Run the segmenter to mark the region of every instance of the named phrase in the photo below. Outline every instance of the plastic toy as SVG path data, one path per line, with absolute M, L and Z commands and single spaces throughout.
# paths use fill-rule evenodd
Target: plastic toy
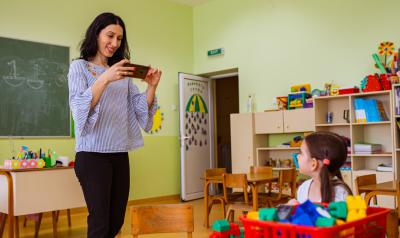
M 341 219 L 346 219 L 347 215 L 347 206 L 346 202 L 342 201 L 340 202 L 333 202 L 329 204 L 328 208 L 329 212 L 333 217 Z
M 306 99 L 311 98 L 311 94 L 308 92 L 294 92 L 296 93 L 292 93 L 288 94 L 288 109 L 291 110 L 289 109 L 303 108 L 304 104 L 306 103 Z
M 301 84 L 299 85 L 295 85 L 291 86 L 291 92 L 311 92 L 311 85 L 309 84 Z
M 277 208 L 277 216 L 280 221 L 288 221 L 290 217 L 291 216 L 294 209 L 293 210 L 293 206 L 287 205 L 279 205 Z
M 346 221 L 352 221 L 366 217 L 366 211 L 367 207 L 365 201 L 359 195 L 357 196 L 348 196 L 346 202 L 347 200 L 347 208 L 348 212 Z
M 351 94 L 355 93 L 359 93 L 360 91 L 360 89 L 359 88 L 355 86 L 356 87 L 344 88 L 340 88 L 339 91 L 339 95 Z
M 259 220 L 268 221 L 278 221 L 278 212 L 276 208 L 261 208 L 259 211 Z M 247 217 L 249 217 L 248 215 Z M 280 218 L 279 220 L 281 220 Z
M 247 217 L 250 219 L 257 220 L 259 220 L 259 212 L 253 211 L 251 211 L 247 213 Z
M 212 228 L 213 232 L 210 236 L 210 238 L 240 238 L 244 237 L 244 230 L 239 228 L 240 227 L 236 224 L 231 223 L 231 224 L 226 220 L 217 220 L 213 223 Z
M 317 212 L 316 207 L 310 200 L 307 200 L 307 201 L 301 204 L 297 207 L 296 212 L 292 218 L 292 223 L 295 224 L 309 226 L 315 226 L 317 218 L 322 216 Z
M 216 220 L 213 224 L 211 229 L 214 231 L 220 232 L 229 231 L 230 229 L 230 225 L 228 221 L 226 220 Z
M 319 227 L 329 227 L 335 225 L 336 221 L 334 218 L 318 217 L 316 222 L 316 226 Z

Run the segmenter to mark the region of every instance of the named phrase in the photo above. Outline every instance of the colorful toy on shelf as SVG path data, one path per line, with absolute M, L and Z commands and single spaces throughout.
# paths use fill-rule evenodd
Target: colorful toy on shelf
M 288 100 L 288 96 L 278 96 L 280 97 L 276 97 L 277 105 L 277 106 L 279 110 L 283 110 L 287 109 Z
M 386 90 L 390 90 L 392 84 L 388 77 L 389 76 L 385 74 L 381 75 L 376 74 L 374 75 L 369 75 L 364 78 L 361 82 L 361 88 L 363 92 L 368 92 Z
M 303 139 L 303 137 L 301 136 L 295 136 L 290 142 L 290 147 L 300 147 L 302 143 Z
M 308 107 L 312 107 L 312 105 L 307 104 L 306 100 L 312 97 L 310 93 L 308 92 L 297 92 L 293 93 L 289 93 L 288 96 L 288 108 L 289 110 L 292 109 Z
M 360 89 L 358 87 L 354 86 L 355 87 L 344 88 L 340 88 L 339 91 L 339 95 L 351 94 L 355 93 L 359 93 L 360 91 Z
M 240 238 L 244 237 L 244 230 L 240 229 L 238 225 L 233 223 L 229 224 L 230 223 L 226 220 L 216 220 L 213 224 L 211 230 L 214 232 L 208 237 L 213 238 Z
M 306 92 L 310 93 L 311 91 L 311 85 L 309 84 L 301 84 L 299 85 L 295 85 L 291 86 L 291 92 Z

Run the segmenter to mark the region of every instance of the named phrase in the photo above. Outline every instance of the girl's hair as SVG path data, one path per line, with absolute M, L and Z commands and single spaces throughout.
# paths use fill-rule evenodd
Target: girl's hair
M 125 58 L 130 60 L 130 53 L 126 34 L 125 25 L 123 21 L 120 17 L 115 15 L 116 14 L 106 12 L 101 14 L 96 17 L 86 31 L 85 38 L 82 40 L 80 48 L 80 58 L 88 61 L 92 59 L 96 54 L 98 50 L 98 46 L 97 41 L 100 31 L 109 25 L 113 24 L 120 25 L 123 30 L 123 35 L 120 46 L 113 55 L 112 57 L 108 58 L 108 62 L 109 66 L 111 66 L 116 63 Z
M 347 145 L 343 137 L 335 133 L 329 132 L 315 132 L 305 137 L 305 141 L 310 153 L 311 157 L 324 162 L 320 171 L 321 191 L 321 202 L 327 203 L 332 201 L 334 196 L 334 186 L 342 186 L 346 189 L 349 194 L 352 194 L 350 189 L 344 181 L 340 172 L 340 168 L 345 162 L 347 158 Z M 336 176 L 339 180 L 332 180 L 331 177 Z

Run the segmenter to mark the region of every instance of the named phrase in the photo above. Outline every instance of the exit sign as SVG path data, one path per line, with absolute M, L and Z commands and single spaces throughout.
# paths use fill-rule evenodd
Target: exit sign
M 225 51 L 224 48 L 219 48 L 217 49 L 209 50 L 207 53 L 208 56 L 211 56 L 224 55 Z

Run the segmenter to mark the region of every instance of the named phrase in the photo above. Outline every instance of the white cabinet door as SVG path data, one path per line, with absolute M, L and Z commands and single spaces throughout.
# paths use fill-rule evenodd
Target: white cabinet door
M 232 173 L 248 173 L 249 167 L 254 164 L 254 152 L 253 135 L 254 131 L 253 124 L 253 117 L 252 113 L 243 113 L 239 114 L 230 114 L 231 141 L 232 161 Z
M 282 111 L 270 111 L 268 112 L 262 112 L 254 113 L 255 117 L 255 133 L 258 134 L 268 134 L 279 133 L 283 133 L 283 115 Z
M 284 117 L 283 115 L 284 121 L 284 133 L 300 132 L 315 131 L 315 118 L 314 111 L 313 107 L 308 109 L 304 109 L 286 110 L 283 111 Z

